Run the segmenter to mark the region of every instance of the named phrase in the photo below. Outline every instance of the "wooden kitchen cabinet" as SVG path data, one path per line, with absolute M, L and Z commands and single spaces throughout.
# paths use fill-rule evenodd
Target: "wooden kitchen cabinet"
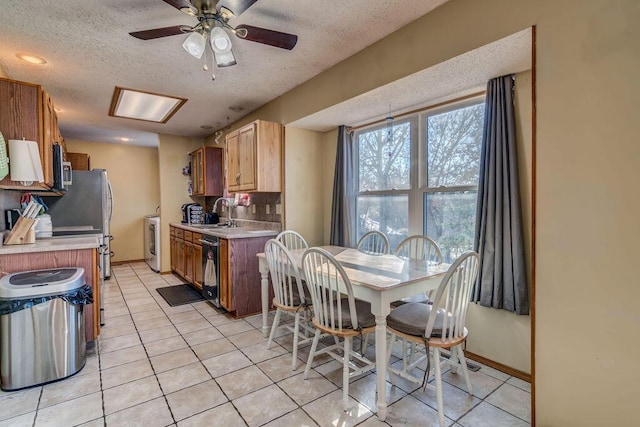
M 229 133 L 226 137 L 227 153 L 227 188 L 229 192 L 282 192 L 282 152 L 283 128 L 280 124 L 261 120 L 257 120 Z
M 90 155 L 86 153 L 76 153 L 66 152 L 66 159 L 71 163 L 71 167 L 73 171 L 82 170 L 86 171 L 90 170 Z
M 200 233 L 193 233 L 193 242 L 192 240 L 193 254 L 192 258 L 193 260 L 193 285 L 200 290 L 202 290 L 203 274 L 203 270 L 202 253 L 203 251 L 201 242 L 202 236 Z
M 193 281 L 193 253 L 192 232 L 184 230 L 184 235 L 184 277 L 187 282 L 192 283 Z
M 223 169 L 223 148 L 215 147 L 202 147 L 190 153 L 192 188 L 192 195 L 201 196 L 223 196 L 223 180 L 224 176 Z
M 183 278 L 186 282 L 194 285 L 197 289 L 201 290 L 203 278 L 202 261 L 202 246 L 200 241 L 203 234 L 182 229 L 178 227 L 170 226 L 170 258 L 171 270 Z
M 176 270 L 177 256 L 177 250 L 175 232 L 175 227 L 171 226 L 170 227 L 170 267 L 171 271 L 175 271 Z
M 184 236 L 184 230 L 176 227 L 175 232 L 175 243 L 176 247 L 175 252 L 176 254 L 175 267 L 174 271 L 180 276 L 184 278 L 185 274 L 184 267 L 185 269 L 185 249 L 186 251 Z
M 219 283 L 220 289 L 220 305 L 239 318 L 240 317 L 261 312 L 261 279 L 258 267 L 258 259 L 256 254 L 264 251 L 264 245 L 272 237 L 257 237 L 255 238 L 227 239 L 221 238 L 219 243 L 220 269 Z M 273 299 L 273 291 L 270 291 L 270 298 Z
M 230 268 L 229 243 L 228 239 L 220 239 L 219 244 L 219 295 L 220 305 L 228 311 L 233 311 L 234 309 L 232 305 L 231 293 L 230 276 L 229 272 Z
M 65 145 L 58 128 L 57 117 L 51 97 L 44 91 L 40 85 L 0 78 L 0 131 L 6 141 L 10 139 L 25 139 L 37 142 L 44 176 L 44 182 L 25 186 L 16 181 L 10 181 L 10 174 L 0 182 L 0 188 L 4 189 L 25 190 L 50 190 L 54 184 L 53 177 L 53 147 L 54 143 L 62 144 L 64 153 Z

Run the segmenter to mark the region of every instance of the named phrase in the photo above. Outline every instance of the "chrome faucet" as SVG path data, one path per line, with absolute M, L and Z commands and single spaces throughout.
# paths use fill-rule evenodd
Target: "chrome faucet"
M 233 206 L 233 202 L 234 198 L 227 198 L 221 197 L 215 200 L 213 207 L 213 211 L 215 212 L 220 201 L 226 202 L 228 213 L 227 223 L 229 227 L 235 227 L 236 225 L 232 218 L 231 217 L 231 209 Z

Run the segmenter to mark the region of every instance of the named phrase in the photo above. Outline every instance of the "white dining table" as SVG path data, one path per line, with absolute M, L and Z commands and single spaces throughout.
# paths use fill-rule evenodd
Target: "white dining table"
M 390 303 L 398 299 L 434 289 L 438 287 L 449 266 L 448 264 L 429 265 L 423 261 L 403 259 L 392 255 L 373 255 L 364 253 L 355 249 L 336 246 L 323 246 L 322 248 L 330 252 L 343 267 L 353 286 L 354 297 L 371 303 L 371 311 L 376 321 L 375 335 L 377 386 L 377 417 L 384 422 L 387 414 L 386 389 L 386 374 L 387 332 L 386 318 L 390 311 Z M 261 278 L 262 318 L 262 332 L 267 338 L 270 328 L 268 321 L 268 313 L 270 308 L 269 293 L 268 265 L 264 253 L 258 254 Z M 302 259 L 305 249 L 290 251 L 302 274 Z

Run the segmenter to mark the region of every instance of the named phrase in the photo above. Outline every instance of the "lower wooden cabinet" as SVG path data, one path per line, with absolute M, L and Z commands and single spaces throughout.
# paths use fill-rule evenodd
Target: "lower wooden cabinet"
M 236 317 L 245 316 L 261 312 L 261 279 L 258 267 L 258 259 L 256 255 L 264 251 L 264 245 L 272 236 L 264 237 L 237 238 L 231 239 L 219 238 L 219 275 L 218 279 L 220 306 Z M 203 280 L 202 246 L 201 244 L 202 234 L 183 229 L 175 226 L 170 226 L 171 270 L 189 283 L 201 291 Z M 270 290 L 270 301 L 273 297 L 273 291 Z
M 257 254 L 264 251 L 264 245 L 272 237 L 254 237 L 256 238 L 220 239 L 219 253 L 220 271 L 219 283 L 220 289 L 220 305 L 239 318 L 240 317 L 261 312 L 261 279 L 259 271 Z M 274 293 L 270 290 L 270 300 Z
M 229 272 L 230 268 L 229 255 L 229 241 L 226 239 L 220 239 L 219 244 L 219 266 L 220 274 L 219 281 L 220 305 L 228 311 L 233 311 L 232 299 Z
M 202 279 L 203 275 L 202 268 L 202 246 L 200 242 L 202 235 L 199 233 L 189 231 L 176 227 L 170 226 L 170 246 L 171 270 L 183 278 L 185 282 L 193 284 L 197 289 L 202 289 Z

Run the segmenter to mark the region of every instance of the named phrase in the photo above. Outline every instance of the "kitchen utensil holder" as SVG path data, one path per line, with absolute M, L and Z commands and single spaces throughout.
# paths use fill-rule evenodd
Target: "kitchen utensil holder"
M 28 244 L 35 243 L 35 230 L 32 228 L 36 220 L 32 219 L 23 217 L 19 217 L 16 223 L 7 237 L 4 242 L 5 245 Z

